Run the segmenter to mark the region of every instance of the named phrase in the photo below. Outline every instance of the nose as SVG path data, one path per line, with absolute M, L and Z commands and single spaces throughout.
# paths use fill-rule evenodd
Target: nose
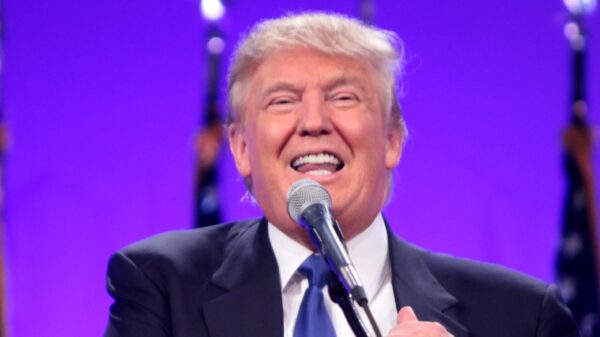
M 330 112 L 322 95 L 314 94 L 316 95 L 305 95 L 303 102 L 298 125 L 298 133 L 305 136 L 317 136 L 332 133 L 333 127 L 330 117 Z

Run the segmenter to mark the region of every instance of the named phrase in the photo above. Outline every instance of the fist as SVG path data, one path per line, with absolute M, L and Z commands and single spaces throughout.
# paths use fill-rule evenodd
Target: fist
M 454 337 L 442 325 L 436 322 L 419 321 L 416 315 L 411 307 L 405 306 L 399 312 L 397 318 L 397 325 L 389 332 L 388 337 Z

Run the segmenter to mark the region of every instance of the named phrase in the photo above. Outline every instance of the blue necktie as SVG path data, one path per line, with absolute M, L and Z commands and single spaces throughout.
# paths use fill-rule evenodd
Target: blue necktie
M 336 336 L 334 327 L 324 305 L 324 298 L 322 290 L 326 282 L 326 277 L 329 270 L 323 258 L 317 255 L 312 255 L 305 260 L 298 270 L 302 274 L 307 277 L 309 284 L 309 288 L 305 291 L 299 311 L 294 330 L 294 337 L 334 337 Z

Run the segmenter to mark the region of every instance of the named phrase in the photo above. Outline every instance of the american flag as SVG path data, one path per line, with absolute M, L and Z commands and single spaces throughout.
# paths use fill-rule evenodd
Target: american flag
M 566 150 L 564 162 L 568 181 L 562 228 L 561 243 L 557 264 L 558 282 L 563 298 L 577 320 L 583 337 L 600 337 L 600 305 L 599 282 L 600 262 L 599 257 L 592 160 L 592 148 L 593 138 L 591 129 L 586 120 L 587 110 L 585 98 L 585 38 L 581 23 L 581 17 L 574 17 L 570 27 L 575 29 L 565 30 L 573 33 L 568 36 L 573 52 L 573 88 L 571 122 L 564 134 L 563 140 Z
M 220 201 L 218 190 L 218 161 L 221 144 L 223 140 L 222 120 L 219 97 L 219 69 L 221 64 L 224 41 L 216 23 L 212 22 L 208 30 L 207 39 L 207 49 L 208 53 L 206 91 L 204 106 L 204 112 L 201 118 L 203 126 L 196 139 L 197 160 L 196 171 L 196 184 L 195 227 L 203 227 L 221 222 Z

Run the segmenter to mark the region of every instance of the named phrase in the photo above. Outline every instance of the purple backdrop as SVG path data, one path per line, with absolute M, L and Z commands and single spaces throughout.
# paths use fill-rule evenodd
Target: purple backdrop
M 198 12 L 198 1 L 186 0 L 75 1 L 6 0 L 5 90 L 6 118 L 12 136 L 7 161 L 7 244 L 9 324 L 12 337 L 101 336 L 107 317 L 110 300 L 104 289 L 105 267 L 110 254 L 128 243 L 165 230 L 190 227 L 192 220 L 193 137 L 202 101 L 204 23 Z M 386 212 L 397 233 L 432 250 L 499 263 L 549 281 L 553 281 L 553 260 L 558 241 L 564 182 L 561 166 L 560 134 L 567 117 L 569 93 L 569 50 L 562 31 L 567 17 L 561 1 L 377 1 L 376 24 L 397 32 L 405 41 L 408 57 L 403 104 L 411 135 L 396 180 L 395 195 Z M 230 42 L 257 19 L 276 16 L 290 10 L 325 9 L 356 15 L 359 1 L 273 0 L 263 2 L 236 0 L 229 9 L 226 30 Z M 239 202 L 244 189 L 224 148 L 221 181 L 225 215 L 228 220 L 259 214 L 253 206 Z M 600 113 L 600 65 L 590 61 L 590 112 Z M 590 19 L 590 54 L 599 55 L 600 25 L 597 14 Z

